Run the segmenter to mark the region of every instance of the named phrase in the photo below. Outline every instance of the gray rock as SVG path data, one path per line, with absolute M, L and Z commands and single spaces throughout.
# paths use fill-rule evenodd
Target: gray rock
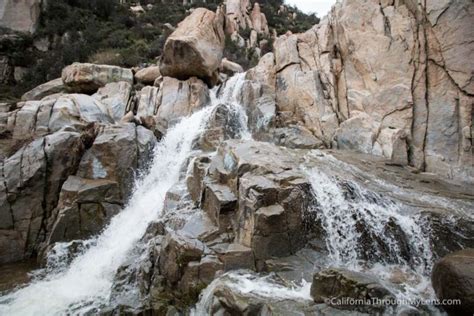
M 152 132 L 140 126 L 129 123 L 128 124 L 104 126 L 99 131 L 92 145 L 85 153 L 82 158 L 77 172 L 77 176 L 87 179 L 106 179 L 119 183 L 121 198 L 125 201 L 129 196 L 133 187 L 136 171 L 145 168 L 148 161 L 151 156 L 156 140 Z
M 311 295 L 316 303 L 325 303 L 341 309 L 351 309 L 363 312 L 372 312 L 383 311 L 386 307 L 395 302 L 395 297 L 388 289 L 383 286 L 373 277 L 363 273 L 342 269 L 337 269 L 333 268 L 318 272 L 314 275 L 311 290 Z M 364 301 L 371 302 L 364 305 Z M 386 301 L 387 306 L 384 305 L 383 301 Z M 355 304 L 350 303 L 353 299 Z M 360 300 L 361 304 L 356 300 Z M 372 300 L 379 300 L 378 302 Z
M 87 63 L 75 63 L 66 67 L 62 71 L 62 78 L 64 85 L 68 87 L 70 90 L 81 93 L 93 93 L 99 88 L 104 86 L 108 83 L 124 81 L 132 85 L 134 78 L 132 70 L 108 65 L 99 65 Z
M 43 240 L 45 232 L 42 223 L 46 223 L 57 203 L 61 187 L 67 176 L 76 170 L 85 147 L 84 143 L 88 141 L 78 133 L 74 132 L 59 131 L 48 136 L 40 138 L 23 147 L 16 153 L 4 161 L 2 167 L 2 181 L 0 181 L 0 211 L 1 227 L 6 233 L 1 236 L 8 239 L 0 241 L 0 243 L 6 249 L 0 249 L 0 262 L 9 262 L 26 258 L 39 249 L 39 243 Z M 11 246 L 6 240 L 13 240 Z
M 66 241 L 77 239 L 86 239 L 100 232 L 106 225 L 112 217 L 118 213 L 122 207 L 122 201 L 119 188 L 118 183 L 107 180 L 92 180 L 84 179 L 74 176 L 70 176 L 62 187 L 57 208 L 53 213 L 54 222 L 46 241 L 46 246 L 55 242 Z
M 443 308 L 451 315 L 470 315 L 474 309 L 474 249 L 470 248 L 452 253 L 444 257 L 434 265 L 432 273 L 432 283 L 437 296 L 441 300 L 445 300 L 456 299 L 462 302 L 457 305 L 443 305 Z
M 52 80 L 36 87 L 22 95 L 21 99 L 24 101 L 39 100 L 43 99 L 45 97 L 53 94 L 62 93 L 67 91 L 66 87 L 65 87 L 61 78 L 56 79 Z

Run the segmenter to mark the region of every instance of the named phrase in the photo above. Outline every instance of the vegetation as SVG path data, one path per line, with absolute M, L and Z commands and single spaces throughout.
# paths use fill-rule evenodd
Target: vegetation
M 19 84 L 5 83 L 0 85 L 0 99 L 4 100 L 17 98 L 26 91 L 40 84 L 58 77 L 65 66 L 74 62 L 89 62 L 109 64 L 128 67 L 154 62 L 156 57 L 160 55 L 166 39 L 171 32 L 170 25 L 175 26 L 188 15 L 190 7 L 206 7 L 214 12 L 221 0 L 196 1 L 191 5 L 182 6 L 182 1 L 171 2 L 163 6 L 160 0 L 141 0 L 142 6 L 152 5 L 140 14 L 132 13 L 128 6 L 121 6 L 117 0 L 56 0 L 47 2 L 47 7 L 42 15 L 38 30 L 34 36 L 16 33 L 0 29 L 0 55 L 8 56 L 13 65 L 30 69 Z M 291 6 L 286 13 L 278 12 L 284 0 L 258 0 L 267 18 L 270 28 L 274 28 L 279 35 L 287 31 L 300 32 L 308 29 L 319 21 L 315 15 L 306 15 Z M 226 37 L 226 49 L 224 54 L 227 58 L 240 64 L 245 68 L 250 68 L 258 62 L 255 50 L 242 48 Z M 262 50 L 263 54 L 272 50 L 272 38 L 266 38 L 268 43 Z M 48 44 L 47 51 L 43 51 L 35 47 L 38 40 Z M 250 30 L 242 30 L 241 35 L 247 40 L 246 32 L 250 34 Z M 296 19 L 290 18 L 296 12 Z M 259 41 L 263 38 L 259 34 Z
M 278 35 L 284 34 L 288 31 L 295 33 L 303 32 L 309 29 L 314 25 L 319 23 L 319 19 L 316 15 L 316 13 L 308 14 L 304 13 L 294 6 L 285 5 L 287 10 L 284 12 L 280 12 L 280 7 L 285 4 L 283 0 L 252 0 L 252 2 L 257 2 L 261 5 L 262 11 L 266 16 L 269 27 L 275 29 Z

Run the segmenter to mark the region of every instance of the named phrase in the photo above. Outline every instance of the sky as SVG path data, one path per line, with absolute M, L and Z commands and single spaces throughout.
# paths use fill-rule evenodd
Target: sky
M 295 5 L 301 10 L 306 13 L 311 13 L 316 12 L 318 17 L 322 17 L 326 15 L 329 11 L 331 7 L 336 1 L 337 0 L 286 0 L 285 2 L 288 4 Z

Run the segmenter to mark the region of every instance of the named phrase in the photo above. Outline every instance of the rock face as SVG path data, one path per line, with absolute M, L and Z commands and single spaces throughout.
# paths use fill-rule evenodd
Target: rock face
M 235 237 L 233 242 L 251 253 L 258 265 L 264 260 L 274 256 L 279 257 L 290 255 L 299 249 L 304 243 L 304 226 L 301 219 L 310 202 L 310 186 L 301 173 L 292 170 L 291 166 L 298 158 L 289 152 L 266 143 L 233 141 L 231 140 L 224 143 L 218 150 L 218 155 L 210 160 L 206 172 L 202 172 L 202 160 L 198 160 L 194 166 L 193 176 L 188 181 L 189 188 L 196 202 L 200 202 L 204 211 L 218 229 L 222 232 L 230 231 Z
M 327 147 L 349 149 L 390 158 L 397 164 L 409 164 L 419 169 L 438 173 L 448 177 L 469 180 L 474 179 L 472 144 L 472 122 L 473 87 L 472 74 L 474 55 L 474 34 L 472 30 L 474 4 L 469 1 L 428 1 L 425 6 L 414 1 L 379 1 L 373 0 L 362 2 L 347 0 L 336 3 L 326 19 L 305 33 L 281 35 L 274 43 L 274 60 L 272 70 L 263 77 L 276 90 L 276 105 L 281 127 L 297 122 L 307 129 Z
M 5 160 L 2 165 L 2 174 L 0 204 L 1 229 L 0 234 L 0 262 L 4 263 L 24 258 L 36 252 L 45 232 L 44 222 L 50 215 L 57 202 L 60 189 L 68 174 L 72 174 L 78 165 L 87 140 L 76 132 L 59 131 L 51 135 L 39 138 L 22 148 L 13 155 Z
M 65 85 L 72 91 L 84 93 L 93 93 L 99 88 L 105 86 L 107 83 L 123 81 L 133 85 L 133 78 L 134 80 L 133 72 L 129 69 L 121 68 L 116 66 L 91 64 L 87 63 L 75 63 L 63 69 L 62 74 L 62 79 Z
M 175 31 L 166 40 L 160 65 L 160 70 L 162 75 L 184 80 L 194 76 L 202 79 L 210 85 L 216 85 L 218 76 L 217 72 L 222 58 L 224 43 L 223 17 L 213 12 L 203 8 L 196 8 L 193 13 L 180 23 Z
M 474 309 L 474 249 L 466 249 L 449 254 L 436 263 L 433 269 L 432 276 L 432 282 L 437 296 L 440 300 L 451 299 L 456 299 L 461 300 L 461 304 L 456 305 L 442 306 L 451 315 L 470 315 Z
M 199 79 L 193 77 L 185 81 L 181 81 L 171 77 L 163 77 L 158 87 L 146 86 L 138 94 L 136 110 L 136 116 L 144 125 L 156 130 L 160 133 L 164 133 L 168 128 L 176 123 L 182 116 L 187 116 L 200 109 L 209 103 L 210 99 L 209 90 L 206 84 Z
M 39 21 L 41 10 L 41 0 L 4 0 L 0 5 L 0 26 L 4 27 L 9 28 L 16 31 L 29 32 L 33 33 L 36 29 Z

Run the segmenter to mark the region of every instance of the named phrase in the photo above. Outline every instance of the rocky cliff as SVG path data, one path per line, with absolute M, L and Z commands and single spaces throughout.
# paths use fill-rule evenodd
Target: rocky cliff
M 474 175 L 472 138 L 473 114 L 473 88 L 472 77 L 474 46 L 472 42 L 473 6 L 469 1 L 432 1 L 425 3 L 413 1 L 344 1 L 335 5 L 329 15 L 318 25 L 303 34 L 288 34 L 280 37 L 275 41 L 274 56 L 262 59 L 260 68 L 268 68 L 264 78 L 275 93 L 275 98 L 280 124 L 284 125 L 296 121 L 309 130 L 327 147 L 349 149 L 390 158 L 395 163 L 411 165 L 418 169 L 438 173 L 451 178 L 472 179 Z

